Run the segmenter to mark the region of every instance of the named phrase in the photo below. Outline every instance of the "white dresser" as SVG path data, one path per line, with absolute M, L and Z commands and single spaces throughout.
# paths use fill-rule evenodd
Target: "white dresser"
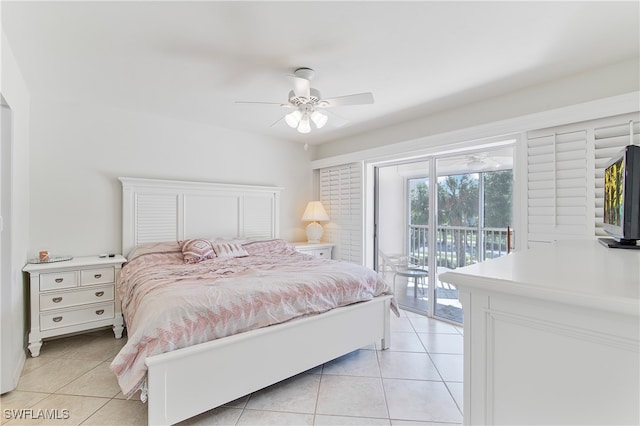
M 583 241 L 564 241 L 535 248 L 442 274 L 440 280 L 458 286 L 464 311 L 464 424 L 640 424 L 640 250 L 610 249 L 593 240 Z
M 315 257 L 331 259 L 332 257 L 332 252 L 334 244 L 328 243 L 315 243 L 299 242 L 293 243 L 293 244 L 297 251 L 315 256 Z
M 119 254 L 112 257 L 101 258 L 97 256 L 79 257 L 67 261 L 38 264 L 28 264 L 23 269 L 30 276 L 30 318 L 29 349 L 33 357 L 39 356 L 42 339 L 55 336 L 89 330 L 110 325 L 112 326 L 116 338 L 121 338 L 123 330 L 123 322 L 120 305 L 115 290 L 115 282 L 117 274 L 126 259 Z

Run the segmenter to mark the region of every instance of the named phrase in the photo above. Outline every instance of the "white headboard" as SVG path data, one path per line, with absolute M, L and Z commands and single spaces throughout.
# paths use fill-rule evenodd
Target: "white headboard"
M 122 202 L 123 216 L 122 252 L 125 256 L 138 244 L 152 242 L 181 240 L 192 238 L 232 237 L 251 238 L 279 238 L 279 215 L 280 187 L 274 187 L 149 179 L 120 177 L 123 189 L 123 198 Z

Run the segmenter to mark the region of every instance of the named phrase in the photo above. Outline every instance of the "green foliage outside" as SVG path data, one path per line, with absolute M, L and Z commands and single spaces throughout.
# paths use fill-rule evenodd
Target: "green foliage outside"
M 439 179 L 437 186 L 438 202 L 438 222 L 440 226 L 463 226 L 474 227 L 478 225 L 478 179 L 481 174 L 462 174 L 458 175 L 452 175 Z M 482 173 L 484 180 L 484 227 L 505 228 L 511 224 L 512 201 L 512 170 L 504 170 Z M 429 191 L 428 178 L 410 179 L 409 185 L 411 204 L 411 225 L 428 225 Z
M 438 227 L 477 227 L 479 219 L 479 179 L 484 179 L 484 228 L 506 228 L 511 225 L 512 197 L 512 170 L 504 170 L 470 174 L 450 175 L 439 179 L 437 185 L 438 207 Z M 440 232 L 437 238 L 439 246 L 438 251 L 438 263 L 450 267 L 463 266 L 474 262 L 477 257 L 477 234 L 459 231 L 461 232 Z M 428 225 L 429 191 L 429 178 L 421 178 L 409 180 L 411 225 Z M 490 259 L 494 250 L 506 250 L 506 236 L 498 240 L 485 240 L 485 256 Z M 417 241 L 412 241 L 412 247 L 418 247 Z M 424 240 L 424 236 L 420 236 L 420 240 Z
M 513 177 L 512 170 L 504 170 L 484 173 L 485 211 L 485 227 L 496 228 L 505 228 L 512 225 L 512 193 Z
M 416 225 L 428 225 L 428 219 L 429 195 L 428 178 L 421 178 L 417 179 L 413 179 L 409 180 L 411 205 L 411 224 Z

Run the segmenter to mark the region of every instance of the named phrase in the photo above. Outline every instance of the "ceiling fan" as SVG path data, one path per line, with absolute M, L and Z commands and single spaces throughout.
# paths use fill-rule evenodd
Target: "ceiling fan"
M 319 91 L 311 87 L 310 83 L 316 72 L 312 69 L 303 67 L 295 70 L 293 76 L 293 89 L 289 93 L 287 103 L 244 101 L 236 101 L 236 103 L 245 103 L 277 105 L 285 108 L 289 108 L 294 110 L 272 124 L 272 126 L 283 119 L 291 127 L 296 129 L 301 133 L 309 133 L 311 130 L 311 122 L 318 129 L 322 128 L 328 121 L 328 117 L 326 108 L 341 106 L 368 104 L 374 104 L 373 94 L 369 92 L 342 96 L 324 99 L 321 96 Z
M 513 158 L 505 153 L 499 152 L 490 153 L 486 152 L 480 152 L 459 157 L 443 162 L 443 166 L 458 170 L 464 170 L 470 172 L 488 171 L 495 170 L 500 170 L 506 168 L 511 168 L 513 163 Z
M 467 156 L 466 160 L 462 162 L 470 171 L 479 171 L 484 170 L 499 169 L 512 163 L 512 158 L 507 156 L 503 156 L 489 155 L 486 153 L 481 153 L 479 154 L 474 154 Z

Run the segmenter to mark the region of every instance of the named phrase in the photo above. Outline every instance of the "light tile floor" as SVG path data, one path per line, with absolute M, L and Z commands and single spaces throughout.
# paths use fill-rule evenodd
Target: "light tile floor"
M 392 316 L 392 341 L 390 350 L 377 350 L 375 345 L 364 348 L 181 423 L 187 425 L 378 425 L 462 424 L 463 328 L 401 310 L 401 318 Z M 126 339 L 115 340 L 110 329 L 45 342 L 38 358 L 28 358 L 17 389 L 0 397 L 2 425 L 146 425 L 146 405 L 137 400 L 125 400 L 113 375 L 107 367 Z M 20 409 L 30 409 L 34 416 L 42 409 L 41 413 L 58 414 L 58 419 L 14 419 Z

